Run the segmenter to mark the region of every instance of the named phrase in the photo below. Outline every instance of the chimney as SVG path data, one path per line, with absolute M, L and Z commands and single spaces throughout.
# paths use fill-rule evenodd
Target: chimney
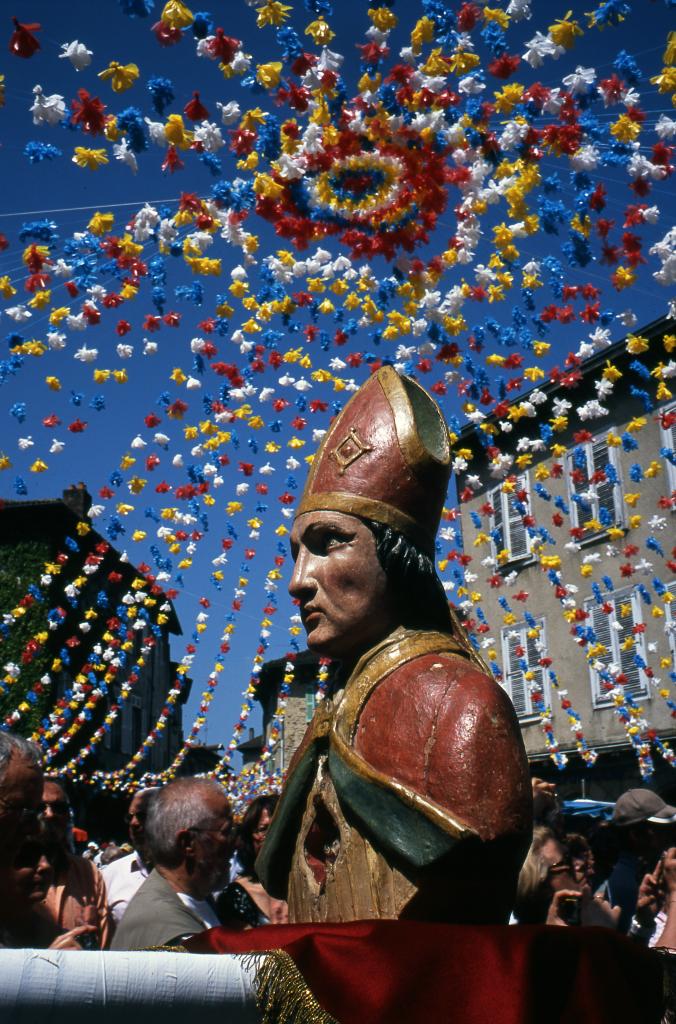
M 253 727 L 249 727 L 249 740 L 253 740 L 254 736 L 254 731 Z
M 76 485 L 72 485 L 67 489 L 63 491 L 62 498 L 65 505 L 80 519 L 85 519 L 92 505 L 92 500 L 84 483 L 80 482 Z

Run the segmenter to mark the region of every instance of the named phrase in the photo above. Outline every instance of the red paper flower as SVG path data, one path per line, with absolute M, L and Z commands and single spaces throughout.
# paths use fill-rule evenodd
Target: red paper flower
M 36 51 L 40 49 L 40 43 L 31 33 L 41 30 L 41 25 L 38 23 L 22 24 L 14 17 L 12 20 L 15 28 L 9 42 L 9 52 L 16 56 L 24 58 L 30 58 Z

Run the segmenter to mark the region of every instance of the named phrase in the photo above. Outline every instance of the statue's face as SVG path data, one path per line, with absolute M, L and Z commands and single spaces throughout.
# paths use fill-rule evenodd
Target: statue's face
M 291 535 L 291 549 L 295 565 L 289 589 L 291 596 L 299 601 L 301 618 L 307 634 L 308 647 L 319 654 L 352 662 L 391 631 L 397 623 L 386 576 L 377 558 L 374 535 L 359 518 L 336 512 L 318 511 L 303 514 L 296 519 Z

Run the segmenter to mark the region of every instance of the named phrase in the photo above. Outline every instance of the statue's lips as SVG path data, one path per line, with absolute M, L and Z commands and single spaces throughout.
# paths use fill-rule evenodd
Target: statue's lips
M 317 623 L 323 614 L 320 609 L 311 608 L 310 609 L 306 609 L 301 612 L 301 616 L 304 627 L 308 630 L 312 625 Z

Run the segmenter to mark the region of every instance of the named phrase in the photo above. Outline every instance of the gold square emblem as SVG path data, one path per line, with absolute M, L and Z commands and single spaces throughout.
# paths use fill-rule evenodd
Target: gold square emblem
M 367 452 L 372 451 L 373 447 L 362 441 L 353 426 L 346 437 L 335 447 L 331 453 L 331 457 L 335 459 L 339 467 L 339 475 L 343 475 L 346 469 Z

